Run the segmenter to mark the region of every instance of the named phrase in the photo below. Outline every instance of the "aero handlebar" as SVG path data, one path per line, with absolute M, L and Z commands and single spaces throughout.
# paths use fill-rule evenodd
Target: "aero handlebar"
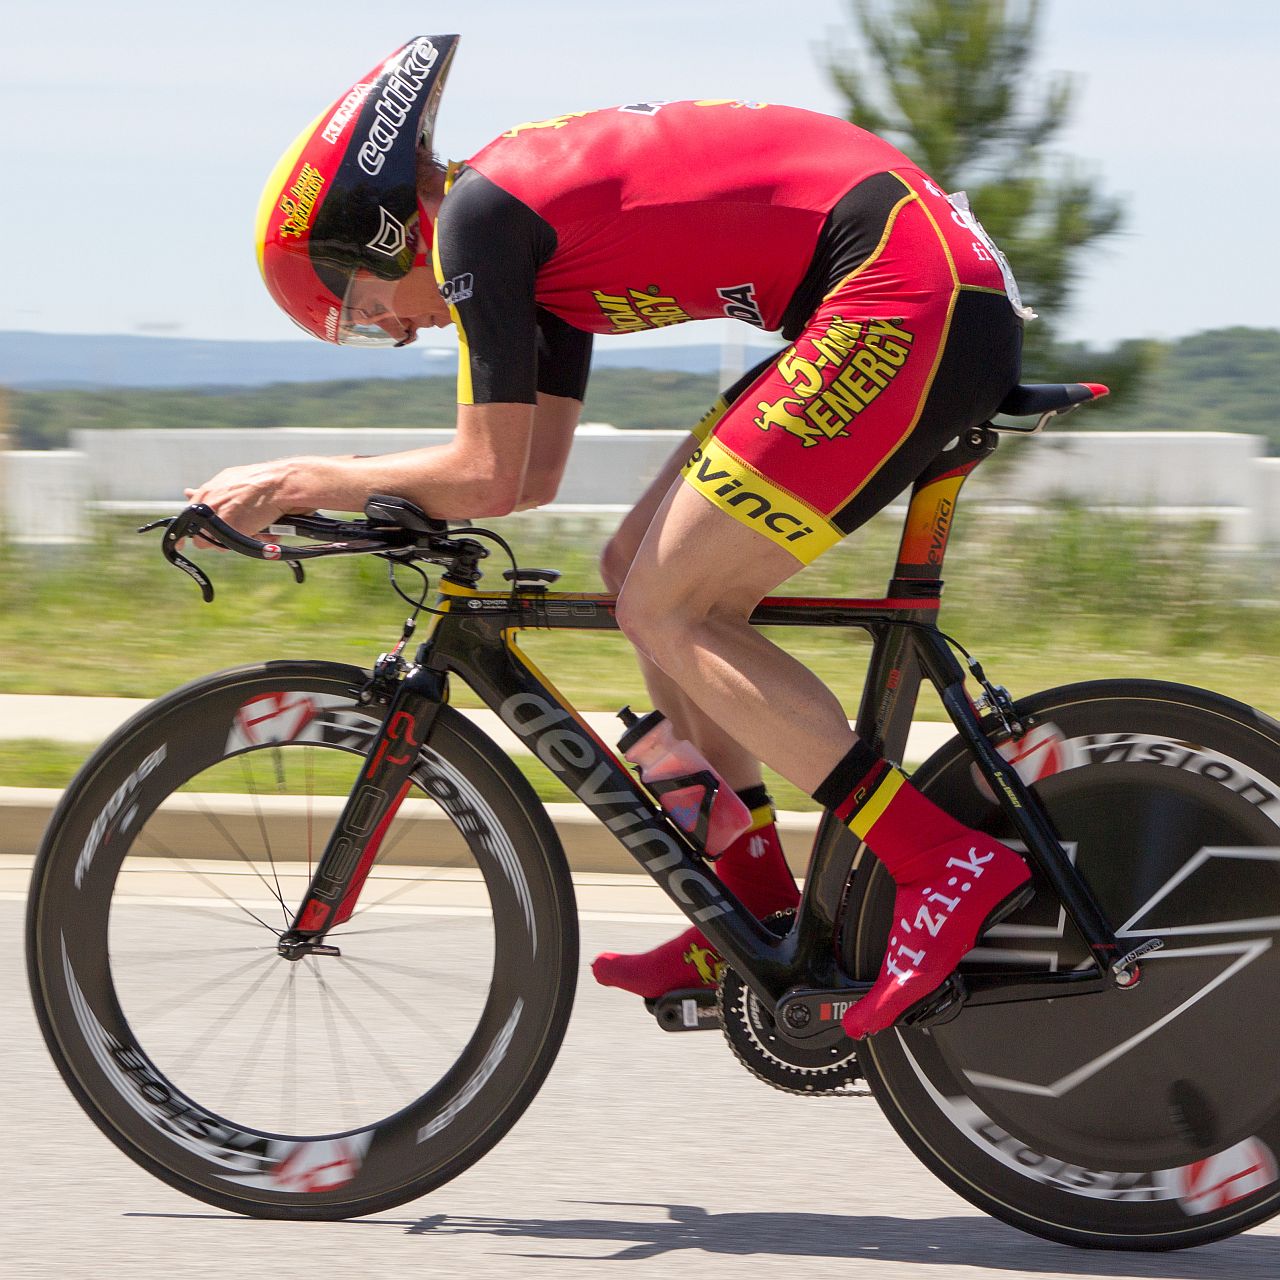
M 192 504 L 176 515 L 141 526 L 140 533 L 163 527 L 162 552 L 167 561 L 194 578 L 206 603 L 215 598 L 212 583 L 203 570 L 179 550 L 185 538 L 200 538 L 217 547 L 262 561 L 284 561 L 298 582 L 303 582 L 302 560 L 330 556 L 372 554 L 400 561 L 423 560 L 453 567 L 461 560 L 471 567 L 489 552 L 471 539 L 450 537 L 447 523 L 429 517 L 406 499 L 376 495 L 365 504 L 366 519 L 342 520 L 316 514 L 284 516 L 267 530 L 274 535 L 312 539 L 311 545 L 265 541 L 239 532 L 203 503 Z

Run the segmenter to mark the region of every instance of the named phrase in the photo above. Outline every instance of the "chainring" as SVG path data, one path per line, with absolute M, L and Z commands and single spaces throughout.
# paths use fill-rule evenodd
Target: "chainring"
M 731 967 L 725 964 L 717 992 L 718 1004 L 724 1034 L 735 1055 L 750 1072 L 778 1090 L 806 1096 L 864 1096 L 870 1091 L 855 1086 L 862 1076 L 853 1041 L 846 1038 L 824 1049 L 807 1049 L 791 1044 L 779 1035 L 773 1018 L 742 979 Z M 789 910 L 769 916 L 762 923 L 779 936 L 789 931 L 796 912 Z

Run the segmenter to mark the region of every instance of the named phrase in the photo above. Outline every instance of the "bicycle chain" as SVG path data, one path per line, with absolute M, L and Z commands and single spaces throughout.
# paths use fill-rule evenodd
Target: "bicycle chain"
M 774 1088 L 790 1094 L 809 1097 L 871 1097 L 870 1089 L 855 1083 L 863 1077 L 852 1042 L 833 1050 L 804 1049 L 790 1044 L 777 1035 L 773 1021 L 756 996 L 728 964 L 723 969 L 717 991 L 717 1004 L 725 1037 L 733 1053 L 749 1072 Z M 778 934 L 787 932 L 796 913 L 787 910 L 766 918 L 763 923 Z

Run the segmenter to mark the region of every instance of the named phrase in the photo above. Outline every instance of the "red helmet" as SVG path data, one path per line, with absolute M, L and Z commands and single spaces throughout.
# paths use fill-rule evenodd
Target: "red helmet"
M 367 74 L 319 115 L 290 146 L 269 177 L 259 206 L 255 236 L 260 270 L 272 297 L 300 327 L 329 342 L 358 345 L 395 345 L 396 339 L 349 307 L 349 296 L 358 271 L 386 280 L 400 280 L 412 267 L 418 236 L 417 151 L 420 144 L 430 149 L 438 103 L 458 40 L 458 35 L 415 37 Z

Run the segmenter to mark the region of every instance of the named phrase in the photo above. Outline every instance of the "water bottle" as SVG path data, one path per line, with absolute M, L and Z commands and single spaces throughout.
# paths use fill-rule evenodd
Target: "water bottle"
M 618 714 L 627 729 L 617 743 L 625 758 L 638 769 L 642 780 L 677 825 L 692 836 L 709 858 L 716 858 L 752 824 L 750 811 L 738 795 L 719 778 L 703 755 L 691 743 L 677 738 L 668 719 L 659 711 L 653 711 L 639 718 L 626 706 Z

